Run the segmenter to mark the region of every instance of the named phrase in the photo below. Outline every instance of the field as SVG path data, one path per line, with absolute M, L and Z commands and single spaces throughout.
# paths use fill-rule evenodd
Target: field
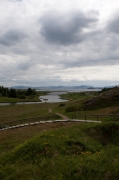
M 53 104 L 44 103 L 42 104 L 34 104 L 18 105 L 14 105 L 4 106 L 0 106 L 0 123 L 4 122 L 8 122 L 14 120 L 16 120 L 24 118 L 31 118 L 39 116 L 48 115 L 49 113 L 49 108 L 52 108 L 57 105 Z
M 21 128 L 9 130 L 5 130 L 0 132 L 0 179 L 3 180 L 71 180 L 86 180 L 84 179 L 93 180 L 117 180 L 119 176 L 119 126 L 118 119 L 116 122 L 109 118 L 107 119 L 102 119 L 102 123 L 99 124 L 91 123 L 61 122 L 38 125 L 32 125 Z M 74 105 L 82 105 L 82 102 L 86 100 L 95 96 L 95 94 L 84 95 L 80 94 L 73 95 L 69 95 L 70 101 L 63 103 L 51 103 L 23 105 L 0 106 L 0 123 L 7 122 L 24 118 L 28 118 L 47 115 L 56 113 L 60 113 L 65 115 L 71 118 L 73 114 L 110 114 L 116 112 L 118 112 L 119 106 L 115 105 L 97 109 L 91 110 L 70 111 L 66 111 L 67 107 Z M 48 110 L 52 110 L 52 112 Z

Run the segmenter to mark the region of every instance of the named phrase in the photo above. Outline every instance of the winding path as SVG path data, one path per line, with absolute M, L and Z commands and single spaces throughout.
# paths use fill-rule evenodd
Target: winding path
M 62 118 L 64 120 L 68 120 L 70 118 L 62 114 L 58 113 L 55 113 Z M 52 109 L 51 108 L 48 109 L 50 114 L 51 112 L 52 114 Z
M 65 115 L 58 113 L 54 113 L 56 114 L 62 118 L 62 120 L 53 120 L 41 121 L 28 123 L 15 125 L 8 127 L 0 129 L 0 131 L 3 131 L 9 129 L 14 129 L 22 127 L 31 125 L 35 125 L 49 123 L 53 123 L 58 122 L 63 123 L 68 122 L 73 123 L 84 122 L 93 123 L 91 122 L 96 123 L 101 123 L 101 121 L 87 120 L 72 119 L 71 119 Z M 52 109 L 51 108 L 48 109 L 50 114 L 51 112 L 52 114 Z
M 70 118 L 62 114 L 58 113 L 55 114 L 59 115 L 63 120 L 68 120 Z
M 48 109 L 50 114 L 51 112 L 52 114 L 52 109 L 51 108 Z

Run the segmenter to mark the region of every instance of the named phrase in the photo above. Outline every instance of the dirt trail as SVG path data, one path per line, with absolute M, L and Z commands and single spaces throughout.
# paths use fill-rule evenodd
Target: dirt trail
M 49 109 L 49 113 L 52 113 L 52 109 L 50 107 Z
M 67 120 L 70 119 L 66 116 L 62 114 L 58 113 L 55 114 L 59 115 L 63 120 Z M 52 109 L 51 108 L 48 109 L 50 114 L 51 112 L 52 114 Z
M 58 116 L 62 117 L 62 119 L 67 120 L 70 118 L 62 114 L 58 113 L 55 114 L 60 115 Z

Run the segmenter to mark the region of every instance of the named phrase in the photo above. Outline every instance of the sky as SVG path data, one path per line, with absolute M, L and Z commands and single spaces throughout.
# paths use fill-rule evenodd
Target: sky
M 48 86 L 78 86 L 83 85 L 98 86 L 114 86 L 119 85 L 119 0 L 107 0 L 103 1 L 97 0 L 46 0 L 0 0 L 0 86 L 2 85 L 6 87 L 15 86 L 29 86 L 33 87 Z

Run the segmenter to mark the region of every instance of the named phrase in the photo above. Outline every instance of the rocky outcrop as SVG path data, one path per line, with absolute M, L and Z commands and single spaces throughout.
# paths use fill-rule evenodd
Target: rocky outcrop
M 105 92 L 100 93 L 97 97 L 90 99 L 84 102 L 84 110 L 96 109 L 106 107 L 115 105 L 119 105 L 119 87 L 115 87 L 117 88 L 113 88 L 109 90 L 108 90 Z

